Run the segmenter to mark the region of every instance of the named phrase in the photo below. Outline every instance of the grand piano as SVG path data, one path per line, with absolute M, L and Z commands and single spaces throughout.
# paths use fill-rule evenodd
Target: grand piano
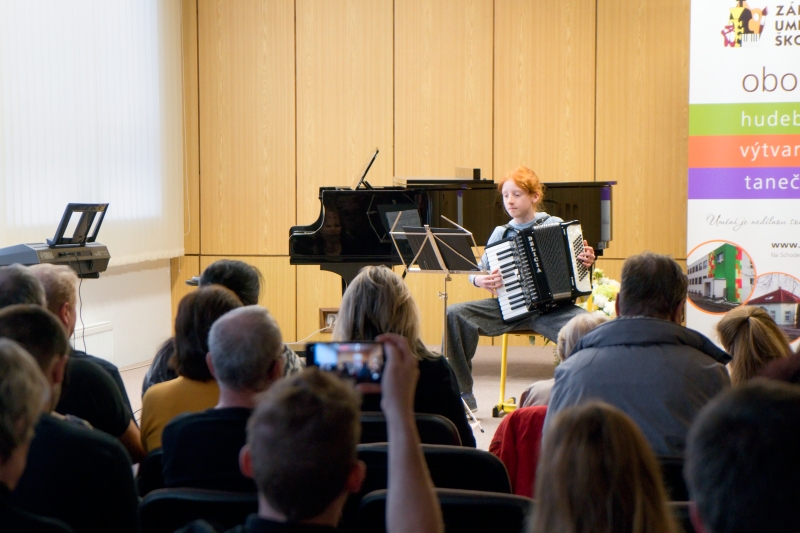
M 289 239 L 290 263 L 296 265 L 319 265 L 321 269 L 337 273 L 342 277 L 342 291 L 365 265 L 399 266 L 402 262 L 389 233 L 398 213 L 402 217 L 398 227 L 409 226 L 452 227 L 442 215 L 472 232 L 478 246 L 485 245 L 494 227 L 507 223 L 509 219 L 502 206 L 502 200 L 492 180 L 455 178 L 395 178 L 394 186 L 355 188 L 321 187 L 319 191 L 320 211 L 318 219 L 309 225 L 291 227 Z M 612 239 L 611 210 L 611 188 L 616 182 L 545 183 L 545 200 L 541 210 L 565 220 L 580 220 L 585 238 L 600 257 Z M 401 240 L 397 242 L 407 262 L 413 257 L 409 244 Z

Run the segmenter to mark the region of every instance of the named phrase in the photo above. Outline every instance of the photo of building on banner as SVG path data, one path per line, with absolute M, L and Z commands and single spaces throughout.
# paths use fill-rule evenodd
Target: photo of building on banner
M 795 343 L 800 343 L 800 331 L 797 324 L 800 299 L 800 83 L 800 6 L 790 2 L 692 0 L 691 24 L 688 162 L 687 265 L 690 286 L 686 325 L 714 338 L 713 328 L 725 312 L 742 304 L 762 306 Z

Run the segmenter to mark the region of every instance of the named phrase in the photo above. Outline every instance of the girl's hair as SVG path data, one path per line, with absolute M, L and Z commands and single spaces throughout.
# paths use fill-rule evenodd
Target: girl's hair
M 507 173 L 504 177 L 499 180 L 497 187 L 498 191 L 502 194 L 503 185 L 509 181 L 513 181 L 520 189 L 524 190 L 531 195 L 538 194 L 539 196 L 535 206 L 538 206 L 543 202 L 545 193 L 544 186 L 540 181 L 537 175 L 530 169 L 524 166 L 519 167 Z
M 753 306 L 740 306 L 726 313 L 716 327 L 719 338 L 724 348 L 732 357 L 730 365 L 731 380 L 734 385 L 744 382 L 756 376 L 766 365 L 775 360 L 787 357 L 791 352 L 786 334 L 779 328 L 771 317 L 764 309 Z
M 343 296 L 332 337 L 337 341 L 373 340 L 377 336 L 383 333 L 395 333 L 405 337 L 416 357 L 431 359 L 439 356 L 430 352 L 420 340 L 420 325 L 418 308 L 408 288 L 399 276 L 384 266 L 368 266 L 363 268 L 350 284 Z
M 559 332 L 557 340 L 557 354 L 561 361 L 565 361 L 582 337 L 601 324 L 609 320 L 607 316 L 603 316 L 593 313 L 581 313 L 573 318 L 563 326 Z
M 241 302 L 234 292 L 220 285 L 209 285 L 189 293 L 180 301 L 175 322 L 174 354 L 169 364 L 180 376 L 197 381 L 207 381 L 213 379 L 206 363 L 206 355 L 209 351 L 208 342 L 209 331 L 216 320 L 227 312 L 242 306 Z
M 678 530 L 666 503 L 666 495 L 658 464 L 648 443 L 634 422 L 620 410 L 602 402 L 589 402 L 561 411 L 545 436 L 536 478 L 537 503 L 527 529 L 531 533 L 673 533 Z

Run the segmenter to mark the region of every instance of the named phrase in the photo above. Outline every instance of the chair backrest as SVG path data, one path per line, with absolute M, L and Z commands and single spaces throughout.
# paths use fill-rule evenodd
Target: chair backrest
M 164 488 L 164 483 L 162 470 L 163 462 L 163 450 L 159 448 L 151 451 L 140 463 L 136 479 L 137 490 L 140 497 L 143 497 L 151 491 Z
M 415 417 L 418 430 L 422 444 L 435 444 L 460 446 L 462 442 L 457 429 L 452 421 L 440 415 L 416 413 Z M 385 415 L 380 412 L 362 412 L 360 415 L 362 432 L 361 439 L 362 444 L 388 441 Z
M 142 533 L 171 533 L 198 519 L 204 519 L 221 532 L 245 522 L 246 517 L 252 513 L 256 513 L 258 509 L 257 493 L 240 493 L 217 491 L 202 489 L 159 489 L 151 492 L 140 502 L 140 514 Z
M 685 480 L 683 476 L 684 458 L 680 456 L 657 456 L 668 498 L 673 501 L 689 501 L 688 490 Z
M 511 486 L 506 468 L 498 458 L 486 451 L 458 446 L 432 445 L 423 444 L 422 449 L 434 486 L 438 488 L 447 488 L 510 494 Z M 357 514 L 359 502 L 367 493 L 388 488 L 388 443 L 358 444 L 358 458 L 366 463 L 366 477 L 359 493 L 350 496 L 343 512 L 343 524 L 346 529 L 351 529 Z
M 529 498 L 516 495 L 452 489 L 435 489 L 440 502 L 446 533 L 470 533 L 478 531 L 490 531 L 494 533 L 522 533 L 527 515 L 533 511 L 534 501 Z M 362 500 L 357 514 L 355 531 L 362 533 L 380 533 L 386 531 L 386 489 L 367 494 Z

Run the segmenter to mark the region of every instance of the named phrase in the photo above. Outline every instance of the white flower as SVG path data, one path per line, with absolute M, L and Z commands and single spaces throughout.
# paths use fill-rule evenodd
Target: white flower
M 607 284 L 613 287 L 618 291 L 619 291 L 620 287 L 620 283 L 618 281 L 614 280 L 609 280 Z
M 608 298 L 605 295 L 599 294 L 595 296 L 593 300 L 594 304 L 597 308 L 604 308 L 609 302 Z
M 597 310 L 593 313 L 596 315 L 604 317 L 608 316 L 606 313 L 601 310 Z
M 615 306 L 614 302 L 609 301 L 603 308 L 603 310 L 607 315 L 611 316 L 615 311 Z

